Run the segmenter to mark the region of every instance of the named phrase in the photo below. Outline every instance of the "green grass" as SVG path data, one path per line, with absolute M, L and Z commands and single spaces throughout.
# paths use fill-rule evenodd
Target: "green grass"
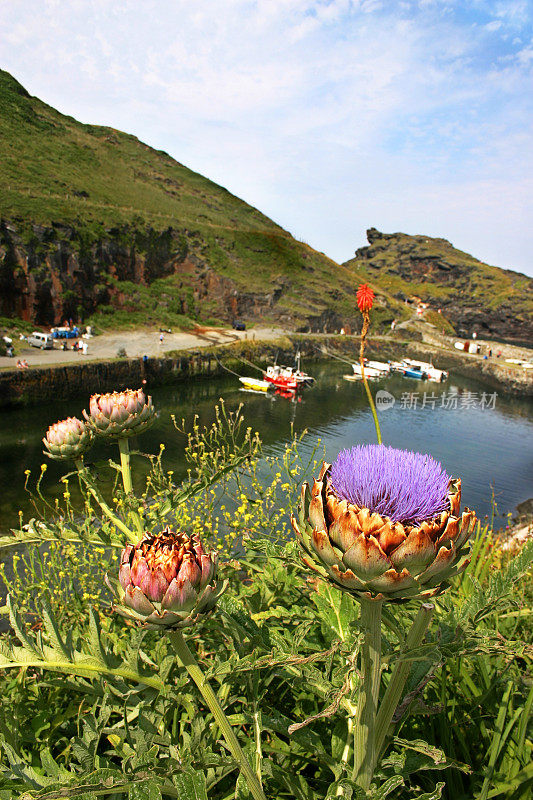
M 276 290 L 283 298 L 283 307 L 290 308 L 296 326 L 328 309 L 349 317 L 357 316 L 354 291 L 360 278 L 355 270 L 341 266 L 294 238 L 276 223 L 220 186 L 172 159 L 168 154 L 151 148 L 131 135 L 106 127 L 82 124 L 29 95 L 8 72 L 0 71 L 0 179 L 2 187 L 0 218 L 15 224 L 16 232 L 30 256 L 30 266 L 55 256 L 61 243 L 68 239 L 68 246 L 81 260 L 91 260 L 95 242 L 104 240 L 142 254 L 159 264 L 177 263 L 179 275 L 163 284 L 148 279 L 149 288 L 138 286 L 131 320 L 151 325 L 156 317 L 162 325 L 175 324 L 180 314 L 201 321 L 231 317 L 222 301 L 209 307 L 209 298 L 196 304 L 189 302 L 191 280 L 178 267 L 188 257 L 209 267 L 239 291 L 267 296 Z M 98 303 L 115 307 L 117 324 L 129 324 L 120 314 L 129 310 L 128 296 L 123 304 L 122 294 L 135 294 L 124 283 L 111 298 Z M 93 324 L 113 315 L 107 308 L 86 309 Z M 161 289 L 168 296 L 155 316 L 154 301 Z M 104 287 L 109 286 L 109 277 L 101 267 L 95 283 Z M 175 306 L 185 298 L 187 310 Z M 184 298 L 179 294 L 188 280 Z M 47 266 L 40 279 L 49 274 Z M 77 311 L 73 300 L 72 317 Z
M 16 230 L 0 229 L 0 245 L 7 253 L 0 265 L 0 285 L 10 291 L 24 279 L 21 258 L 26 260 L 37 284 L 50 280 L 50 263 L 58 261 L 60 248 L 73 254 L 94 283 L 96 301 L 80 298 L 80 289 L 63 269 L 56 276 L 62 285 L 64 317 L 82 318 L 98 327 L 114 324 L 122 328 L 136 325 L 187 326 L 192 322 L 228 321 L 233 315 L 228 305 L 234 291 L 257 296 L 265 318 L 275 320 L 277 311 L 285 313 L 293 328 L 319 325 L 324 313 L 356 328 L 361 320 L 354 301 L 357 283 L 368 280 L 381 296 L 373 314 L 375 329 L 385 329 L 392 319 L 405 320 L 411 313 L 398 296 L 416 294 L 436 307 L 449 301 L 483 308 L 487 314 L 504 310 L 521 320 L 532 314 L 531 281 L 524 276 L 485 265 L 441 239 L 401 234 L 382 235 L 367 250 L 368 258 L 357 258 L 340 265 L 298 240 L 259 211 L 216 184 L 131 135 L 106 127 L 79 123 L 28 94 L 8 72 L 0 71 L 0 217 Z M 123 261 L 132 251 L 151 266 L 144 280 L 131 286 L 128 281 L 113 282 L 114 266 L 98 256 L 97 243 L 106 243 L 109 253 L 121 251 Z M 456 270 L 450 284 L 442 281 L 438 270 L 428 276 L 413 267 L 406 277 L 403 267 L 443 260 Z M 198 271 L 209 267 L 217 276 L 208 293 L 198 292 Z M 172 275 L 154 280 L 154 276 L 171 271 Z
M 526 325 L 533 315 L 533 280 L 525 275 L 486 264 L 466 253 L 455 248 L 446 239 L 395 233 L 376 236 L 369 247 L 360 249 L 355 257 L 344 265 L 358 270 L 370 282 L 377 285 L 393 296 L 418 296 L 432 305 L 434 310 L 443 305 L 443 315 L 453 318 L 454 309 L 464 312 L 484 312 L 490 327 L 491 317 L 499 314 Z M 447 332 L 453 333 L 453 327 L 450 322 Z M 437 323 L 433 317 L 430 322 Z M 447 268 L 439 268 L 439 264 Z

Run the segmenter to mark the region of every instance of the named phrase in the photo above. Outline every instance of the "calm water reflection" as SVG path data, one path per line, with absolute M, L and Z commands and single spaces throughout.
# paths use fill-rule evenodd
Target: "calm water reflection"
M 512 511 L 517 504 L 533 495 L 533 417 L 531 400 L 500 394 L 492 399 L 493 390 L 480 383 L 452 376 L 446 384 L 419 382 L 393 376 L 373 384 L 373 390 L 386 390 L 396 399 L 393 406 L 380 412 L 383 441 L 393 446 L 431 452 L 451 474 L 463 477 L 464 502 L 477 510 L 480 516 L 490 514 L 493 487 L 500 514 Z M 346 367 L 336 362 L 307 365 L 318 381 L 297 403 L 283 398 L 239 392 L 235 377 L 181 383 L 172 388 L 157 388 L 152 391 L 154 402 L 161 413 L 156 426 L 142 437 L 141 444 L 145 452 L 157 452 L 160 441 L 166 444 L 165 458 L 169 469 L 173 469 L 178 480 L 186 473 L 183 458 L 184 437 L 174 430 L 169 414 L 188 420 L 197 412 L 202 424 L 209 424 L 214 418 L 213 407 L 219 397 L 223 397 L 229 410 L 242 402 L 247 423 L 259 432 L 268 453 L 280 451 L 290 435 L 292 423 L 296 431 L 309 430 L 306 448 L 310 451 L 320 437 L 327 459 L 333 459 L 339 449 L 361 442 L 375 442 L 373 423 L 360 385 L 342 380 Z M 26 467 L 37 472 L 43 461 L 41 437 L 49 424 L 68 415 L 81 415 L 83 401 L 53 403 L 43 407 L 3 412 L 0 433 L 0 527 L 3 531 L 17 522 L 19 508 L 27 515 L 32 511 L 23 489 Z M 60 465 L 49 461 L 45 484 L 51 496 L 58 491 L 56 481 L 64 473 Z M 116 457 L 114 451 L 100 444 L 93 452 L 95 458 Z M 486 393 L 485 402 L 495 407 L 481 408 L 482 392 Z M 452 391 L 458 391 L 457 402 L 448 402 Z

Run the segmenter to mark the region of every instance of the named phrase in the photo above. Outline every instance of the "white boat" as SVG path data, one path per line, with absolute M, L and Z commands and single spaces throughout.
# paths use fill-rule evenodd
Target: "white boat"
M 432 363 L 419 361 L 407 358 L 405 358 L 402 363 L 406 366 L 407 369 L 412 369 L 419 370 L 427 375 L 427 377 L 430 381 L 441 382 L 447 380 L 448 374 L 446 371 L 437 369 Z
M 242 383 L 245 388 L 250 390 L 262 392 L 266 392 L 270 388 L 272 384 L 267 381 L 258 379 L 251 377 L 239 377 L 239 381 Z
M 390 371 L 394 373 L 399 373 L 403 374 L 405 370 L 406 365 L 402 362 L 398 362 L 393 361 L 389 362 L 390 370 Z
M 308 385 L 310 385 L 314 382 L 314 378 L 301 370 L 300 363 L 300 353 L 298 352 L 296 356 L 294 367 L 276 364 L 268 366 L 264 374 L 265 379 L 279 388 L 292 390 L 298 388 L 303 388 Z
M 381 376 L 385 374 L 382 370 L 377 368 L 368 366 L 365 363 L 364 369 L 364 373 L 366 378 L 376 378 Z M 354 375 L 358 379 L 362 378 L 362 369 L 360 363 L 353 363 L 352 366 Z
M 383 374 L 390 374 L 390 364 L 387 362 L 383 362 L 368 360 L 370 361 L 365 361 L 365 371 L 367 367 L 374 369 L 378 369 Z
M 314 382 L 314 378 L 306 373 L 303 372 L 299 369 L 293 367 L 281 366 L 280 365 L 279 369 L 282 376 L 289 379 L 294 378 L 298 384 L 309 384 Z
M 276 367 L 279 371 L 279 375 L 289 380 L 294 379 L 299 386 L 309 385 L 313 383 L 315 379 L 311 376 L 301 370 L 301 356 L 299 351 L 298 351 L 295 358 L 295 367 L 283 366 Z

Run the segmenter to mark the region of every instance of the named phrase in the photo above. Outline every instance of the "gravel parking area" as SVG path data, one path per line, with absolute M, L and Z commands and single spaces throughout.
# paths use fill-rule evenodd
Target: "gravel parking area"
M 235 331 L 231 329 L 200 328 L 194 332 L 182 332 L 164 333 L 160 343 L 160 333 L 155 331 L 141 330 L 118 332 L 109 332 L 86 340 L 88 345 L 87 356 L 80 352 L 70 350 L 62 351 L 60 341 L 56 341 L 54 350 L 42 350 L 30 346 L 22 341 L 17 347 L 17 354 L 15 358 L 0 357 L 0 368 L 15 368 L 18 358 L 26 360 L 30 368 L 51 365 L 76 363 L 88 360 L 104 360 L 116 357 L 119 350 L 123 348 L 128 357 L 157 356 L 173 350 L 190 349 L 230 343 L 241 340 L 266 340 L 275 338 L 284 334 L 282 329 L 266 327 L 242 331 Z M 69 348 L 75 340 L 66 340 Z

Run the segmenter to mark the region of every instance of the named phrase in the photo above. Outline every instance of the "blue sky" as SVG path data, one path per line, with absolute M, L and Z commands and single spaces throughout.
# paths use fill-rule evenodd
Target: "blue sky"
M 0 66 L 9 71 L 33 94 L 82 121 L 109 125 L 133 134 L 228 188 L 302 239 L 340 262 L 350 258 L 356 248 L 366 244 L 366 228 L 441 236 L 488 263 L 533 273 L 533 3 L 518 0 L 195 0 L 15 0 L 0 5 Z

